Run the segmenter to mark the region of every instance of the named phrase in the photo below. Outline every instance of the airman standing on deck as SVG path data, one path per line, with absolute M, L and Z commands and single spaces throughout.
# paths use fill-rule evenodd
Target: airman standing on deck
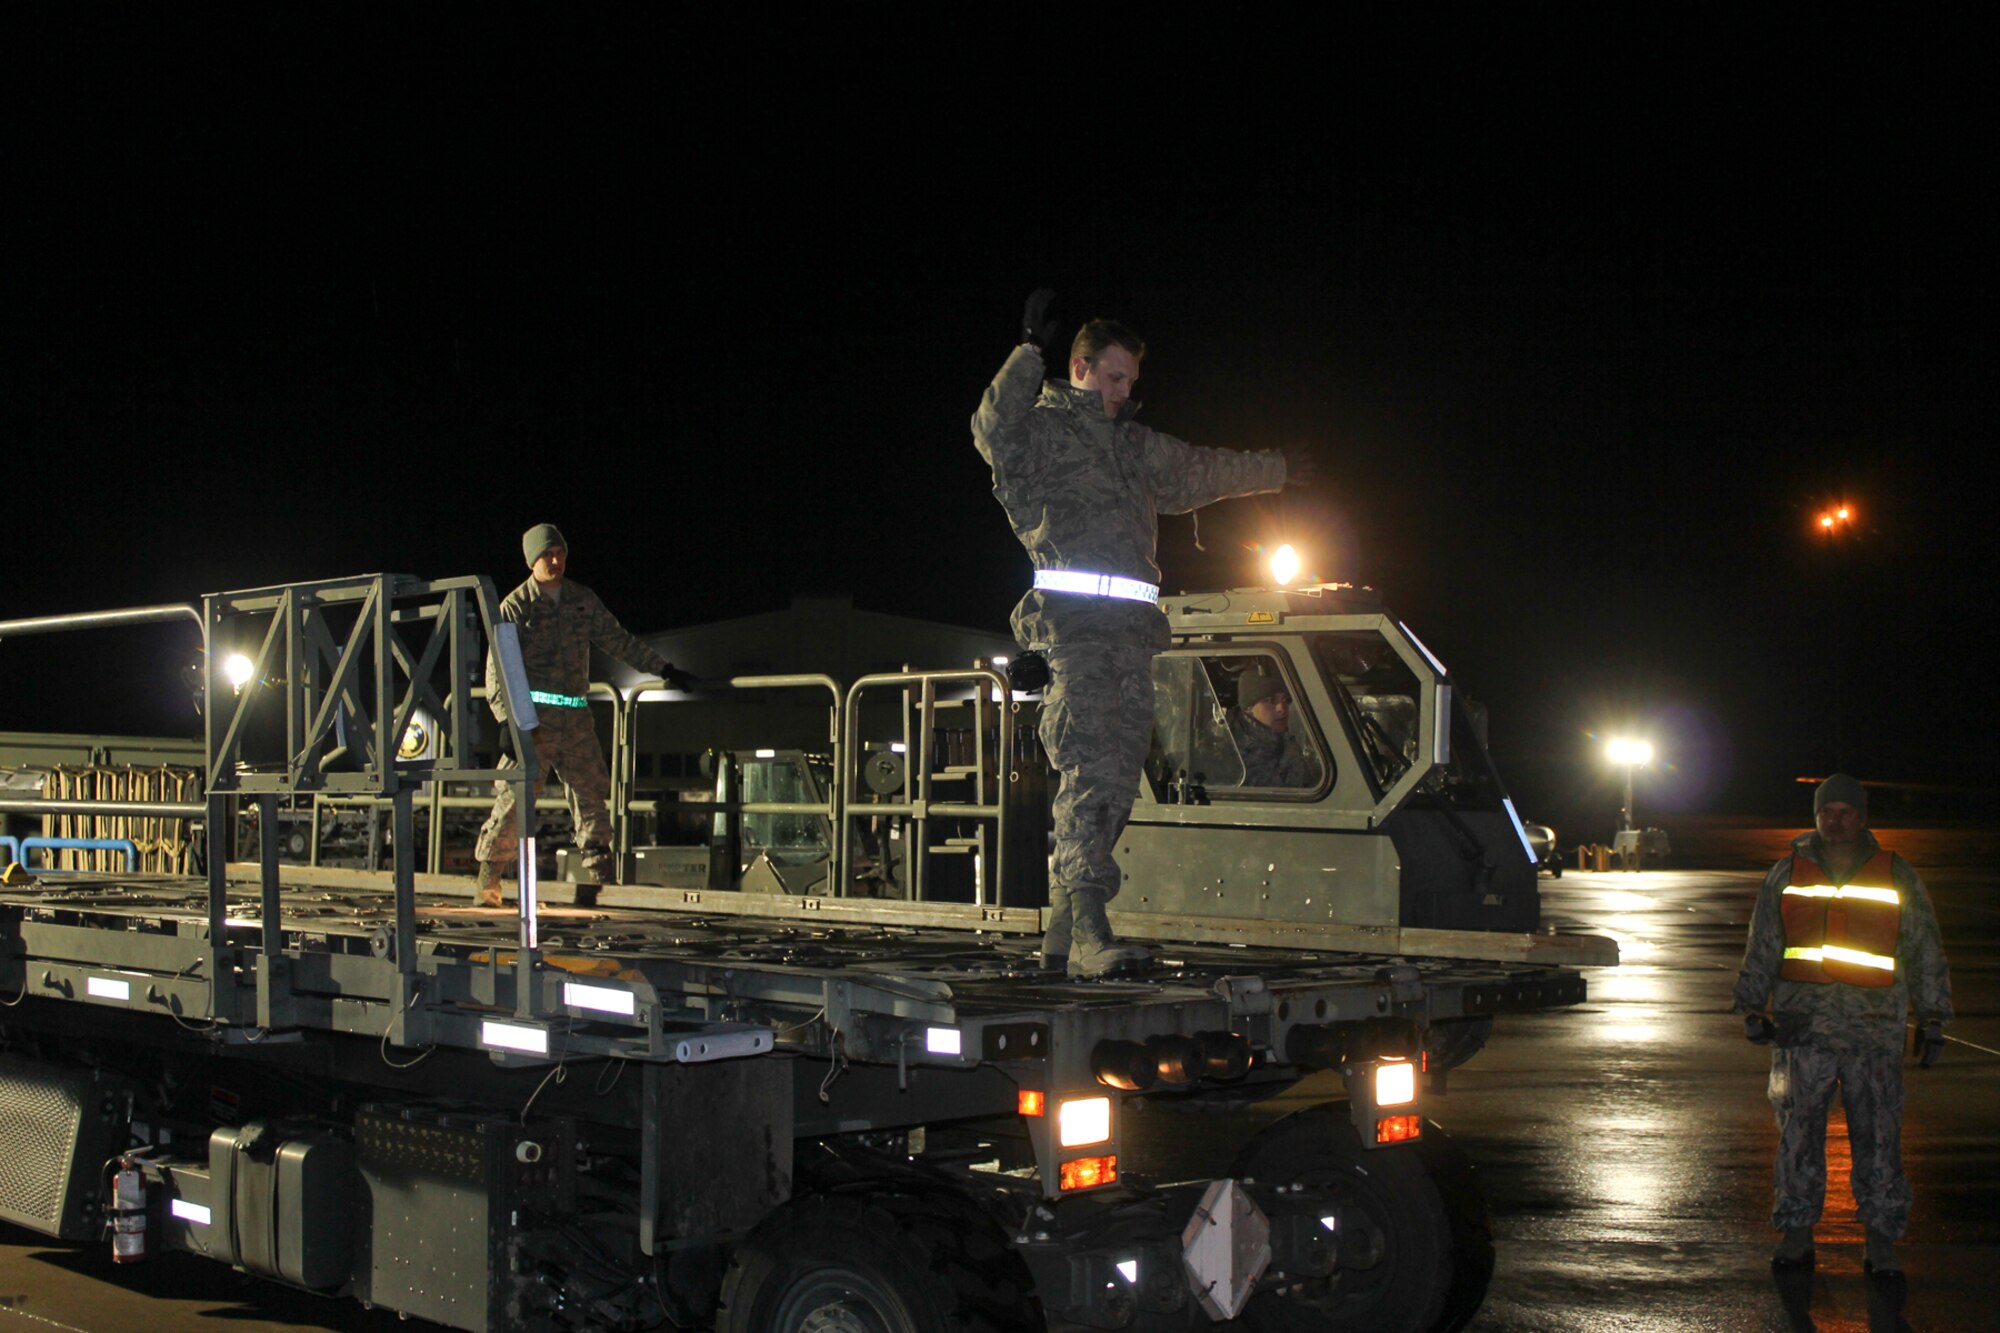
M 1069 349 L 1067 381 L 1044 379 L 1043 347 L 1057 329 L 1048 312 L 1054 293 L 1040 289 L 1027 300 L 1022 340 L 993 380 L 971 422 L 974 442 L 993 472 L 993 490 L 1035 568 L 1034 588 L 1023 596 L 1011 619 L 1018 642 L 1046 657 L 1051 677 L 1041 708 L 1040 738 L 1062 781 L 1053 809 L 1055 846 L 1043 967 L 1077 976 L 1099 976 L 1148 957 L 1144 948 L 1114 942 L 1105 906 L 1121 887 L 1114 847 L 1130 816 L 1153 728 L 1152 658 L 1169 642 L 1166 620 L 1158 608 L 1157 516 L 1306 481 L 1311 473 L 1308 454 L 1199 448 L 1135 422 L 1139 404 L 1130 399 L 1146 346 L 1134 332 L 1106 318 L 1084 324 Z
M 532 735 L 541 771 L 533 787 L 537 797 L 551 772 L 564 779 L 576 840 L 590 880 L 577 884 L 578 904 L 593 905 L 600 885 L 618 879 L 608 813 L 609 773 L 587 701 L 591 646 L 628 665 L 684 688 L 690 681 L 658 653 L 627 631 L 591 589 L 566 577 L 568 549 L 563 535 L 553 524 L 542 523 L 524 533 L 521 549 L 532 574 L 502 601 L 500 617 L 517 625 L 522 662 L 540 723 Z M 478 898 L 482 905 L 497 906 L 502 902 L 501 880 L 506 866 L 518 859 L 517 784 L 497 779 L 494 805 L 477 838 Z M 495 717 L 505 724 L 507 716 L 497 657 L 488 650 L 486 692 Z M 502 768 L 517 766 L 509 754 L 501 759 Z

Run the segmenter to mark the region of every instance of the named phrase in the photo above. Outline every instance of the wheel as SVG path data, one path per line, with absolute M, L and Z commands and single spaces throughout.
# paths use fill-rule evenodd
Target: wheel
M 1466 1019 L 1441 1020 L 1432 1024 L 1425 1034 L 1424 1044 L 1429 1057 L 1427 1068 L 1433 1071 L 1442 1072 L 1457 1068 L 1471 1060 L 1487 1044 L 1493 1025 L 1493 1016 L 1487 1015 Z
M 1340 1265 L 1331 1279 L 1253 1296 L 1240 1318 L 1256 1333 L 1456 1333 L 1479 1309 L 1493 1274 L 1494 1257 L 1483 1195 L 1469 1158 L 1429 1119 L 1419 1144 L 1364 1151 L 1344 1102 L 1330 1102 L 1301 1111 L 1265 1129 L 1242 1152 L 1231 1174 L 1267 1183 L 1303 1186 L 1308 1194 L 1343 1205 Z
M 793 1201 L 751 1233 L 737 1248 L 721 1288 L 715 1333 L 1038 1333 L 1044 1326 L 1036 1308 L 1025 1268 L 998 1232 L 968 1201 L 951 1197 L 872 1193 L 868 1199 L 820 1194 Z

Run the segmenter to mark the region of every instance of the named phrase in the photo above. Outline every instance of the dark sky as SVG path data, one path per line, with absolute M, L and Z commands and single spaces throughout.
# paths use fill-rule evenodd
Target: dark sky
M 1249 543 L 1288 534 L 1326 576 L 1376 585 L 1491 711 L 1495 753 L 1525 808 L 1594 820 L 1612 789 L 1589 733 L 1650 725 L 1671 768 L 1641 780 L 1655 809 L 1767 810 L 1800 774 L 1840 759 L 1870 778 L 1987 787 L 1996 720 L 1981 623 L 1997 560 L 1986 457 L 1994 282 L 1988 191 L 1995 145 L 1969 29 L 1822 13 L 1532 5 L 1452 7 L 1292 27 L 1274 10 L 1148 27 L 1120 12 L 864 4 L 698 18 L 646 7 L 20 5 L 8 44 L 29 73 L 5 122 L 10 253 L 1 282 L 17 331 L 0 406 L 12 558 L 0 618 L 189 599 L 203 592 L 378 570 L 519 579 L 518 532 L 548 518 L 570 535 L 576 574 L 641 631 L 772 609 L 797 592 L 850 592 L 864 608 L 999 627 L 1027 572 L 968 440 L 967 416 L 1016 335 L 1022 296 L 1049 284 L 1068 323 L 1111 313 L 1146 335 L 1146 420 L 1201 444 L 1314 447 L 1327 478 L 1310 490 L 1218 508 L 1161 526 L 1168 589 L 1253 582 Z M 0 645 L 0 728 L 151 731 L 186 725 L 172 631 Z M 1861 523 L 1838 550 L 1812 540 L 1810 517 L 1832 497 L 1852 498 Z

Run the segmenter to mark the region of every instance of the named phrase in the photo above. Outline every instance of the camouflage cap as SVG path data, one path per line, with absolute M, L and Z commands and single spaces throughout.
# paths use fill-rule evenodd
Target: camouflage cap
M 1854 808 L 1864 821 L 1867 817 L 1868 801 L 1866 790 L 1858 779 L 1843 773 L 1836 773 L 1825 779 L 1815 790 L 1813 809 L 1816 816 L 1826 804 L 1837 802 L 1848 804 Z
M 1245 710 L 1275 695 L 1288 692 L 1285 682 L 1280 678 L 1260 670 L 1250 670 L 1240 677 L 1237 687 L 1238 706 Z
M 568 543 L 558 528 L 550 523 L 540 523 L 531 528 L 522 536 L 522 547 L 525 563 L 532 566 L 540 555 L 551 547 L 560 546 L 567 548 Z

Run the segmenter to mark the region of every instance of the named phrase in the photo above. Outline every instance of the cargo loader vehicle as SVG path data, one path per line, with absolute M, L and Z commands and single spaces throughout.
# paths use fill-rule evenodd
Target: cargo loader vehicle
M 1611 942 L 1542 928 L 1533 851 L 1446 668 L 1365 589 L 1244 590 L 1163 598 L 1174 641 L 1155 668 L 1158 732 L 1126 838 L 1114 928 L 1153 947 L 1149 964 L 1102 980 L 1073 980 L 1041 966 L 1052 779 L 1033 736 L 1036 707 L 996 662 L 861 677 L 735 677 L 682 696 L 653 681 L 619 695 L 614 772 L 638 709 L 698 707 L 721 691 L 810 690 L 827 705 L 824 746 L 717 749 L 690 845 L 640 848 L 669 872 L 605 886 L 591 907 L 536 873 L 532 803 L 523 799 L 521 878 L 508 908 L 476 907 L 469 878 L 419 874 L 412 812 L 432 783 L 528 782 L 534 771 L 534 715 L 489 581 L 373 575 L 210 595 L 193 604 L 0 623 L 0 656 L 25 635 L 179 617 L 199 620 L 208 656 L 202 795 L 145 807 L 215 838 L 199 875 L 30 869 L 0 890 L 0 1219 L 137 1263 L 209 1260 L 279 1283 L 477 1333 L 710 1328 L 726 1333 L 935 1333 L 939 1330 L 1453 1330 L 1471 1321 L 1494 1261 L 1476 1169 L 1432 1116 L 1449 1071 L 1479 1051 L 1498 1016 L 1579 1004 L 1585 967 L 1616 962 Z M 1332 1070 L 1345 1094 L 1246 1134 L 1227 1176 L 1161 1180 L 1122 1148 L 1131 1113 L 1242 1109 Z M 316 792 L 380 803 L 395 867 L 384 874 L 281 865 L 279 803 Z M 1252 670 L 1281 679 L 1293 700 L 1290 784 L 1263 786 L 1235 740 L 1235 686 Z M 491 761 L 496 727 L 478 689 L 489 649 L 504 667 L 516 767 Z M 246 805 L 263 813 L 258 860 L 230 862 L 228 835 Z M 247 687 L 223 676 L 225 644 L 252 659 Z M 52 802 L 6 799 L 0 814 L 47 815 Z M 402 743 L 422 717 L 430 744 Z

